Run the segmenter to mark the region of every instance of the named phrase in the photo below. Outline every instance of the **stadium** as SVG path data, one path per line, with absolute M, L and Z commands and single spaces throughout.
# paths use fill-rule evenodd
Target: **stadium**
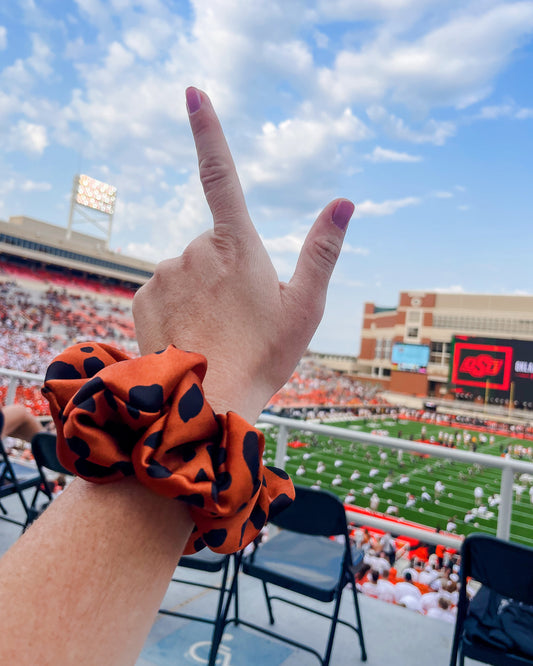
M 442 305 L 440 295 L 418 294 L 400 294 L 400 305 L 394 312 L 366 304 L 360 355 L 352 373 L 333 370 L 335 359 L 308 352 L 285 387 L 272 400 L 269 412 L 305 418 L 308 423 L 332 422 L 344 428 L 500 456 L 507 455 L 526 461 L 533 461 L 533 431 L 530 420 L 533 397 L 532 365 L 533 341 L 510 338 L 518 330 L 530 332 L 533 325 L 526 309 L 532 297 L 489 297 L 448 296 Z M 71 343 L 84 340 L 110 341 L 131 355 L 137 352 L 130 310 L 132 295 L 151 275 L 155 265 L 108 250 L 104 239 L 75 231 L 68 236 L 67 229 L 21 216 L 0 222 L 0 321 L 2 340 L 0 367 L 4 370 L 42 375 L 54 356 Z M 481 484 L 486 499 L 499 493 L 498 471 L 445 461 L 435 463 L 422 456 L 389 454 L 384 462 L 380 445 L 334 443 L 330 438 L 312 437 L 303 430 L 292 438 L 305 446 L 290 447 L 286 468 L 297 482 L 308 486 L 317 481 L 358 506 L 370 509 L 371 495 L 379 496 L 379 512 L 442 530 L 454 515 L 459 535 L 478 529 L 495 534 L 497 513 L 494 507 L 481 519 L 464 524 L 464 516 L 474 508 L 473 489 Z M 516 478 L 512 535 L 521 541 L 533 544 L 533 490 L 528 477 Z M 19 379 L 13 401 L 22 403 L 43 418 L 48 412 L 37 382 Z M 503 359 L 497 375 L 472 377 L 464 373 L 465 353 L 473 351 L 484 358 Z M 503 309 L 491 311 L 492 325 L 500 331 L 499 318 L 512 312 L 508 338 L 489 339 L 490 330 L 482 331 L 483 337 L 471 335 L 489 306 Z M 421 502 L 421 494 L 432 490 L 437 472 L 447 487 L 446 497 Z M 312 462 L 323 460 L 327 468 L 322 477 L 311 464 L 304 465 L 306 473 L 295 477 L 303 455 L 311 450 Z M 413 402 L 411 387 L 421 377 L 434 396 L 424 392 Z M 443 325 L 444 309 L 457 309 L 459 303 L 470 311 L 470 319 L 450 314 Z M 430 377 L 444 369 L 448 381 L 435 391 Z M 267 433 L 267 459 L 275 460 L 273 433 Z M 8 381 L 2 374 L 0 400 L 8 401 Z M 418 498 L 415 506 L 405 507 L 407 492 Z M 462 329 L 444 328 L 445 323 L 462 322 Z M 483 300 L 477 317 L 471 303 Z M 380 472 L 370 480 L 367 472 L 377 467 Z M 357 480 L 349 480 L 355 468 L 361 473 Z M 409 483 L 397 483 L 403 475 L 409 475 Z M 509 407 L 510 388 L 514 391 L 514 403 Z M 331 486 L 338 473 L 343 483 Z M 369 480 L 373 493 L 363 494 Z M 390 387 L 383 383 L 388 374 Z M 334 460 L 343 462 L 335 469 Z
M 289 381 L 272 399 L 258 425 L 266 432 L 265 463 L 284 467 L 297 485 L 330 490 L 343 501 L 356 543 L 367 534 L 377 543 L 389 530 L 394 536 L 397 555 L 405 549 L 426 563 L 439 538 L 445 544 L 444 557 L 452 562 L 464 536 L 476 531 L 501 536 L 526 545 L 533 545 L 533 462 L 533 390 L 532 339 L 514 339 L 517 328 L 510 326 L 507 337 L 491 338 L 492 330 L 481 331 L 475 326 L 432 330 L 423 308 L 425 295 L 411 296 L 407 312 L 385 313 L 374 306 L 367 308 L 358 360 L 307 352 Z M 48 405 L 40 393 L 41 378 L 52 359 L 69 344 L 87 340 L 110 342 L 134 357 L 138 353 L 131 313 L 133 293 L 151 276 L 155 265 L 110 251 L 103 239 L 24 217 L 0 221 L 0 402 L 22 404 L 45 423 L 49 420 Z M 15 441 L 9 450 L 10 458 L 23 466 L 33 464 L 28 446 Z M 413 338 L 413 327 L 398 325 L 395 316 L 412 323 L 414 306 L 420 325 Z M 530 303 L 517 296 L 516 311 Z M 522 331 L 530 325 L 525 313 L 521 313 Z M 369 582 L 368 573 L 357 584 L 362 589 Z M 494 311 L 494 319 L 505 315 Z

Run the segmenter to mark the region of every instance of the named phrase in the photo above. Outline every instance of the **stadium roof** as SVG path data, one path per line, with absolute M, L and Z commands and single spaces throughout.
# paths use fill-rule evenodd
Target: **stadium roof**
M 147 281 L 153 273 L 155 267 L 153 263 L 120 254 L 106 249 L 105 240 L 74 231 L 68 240 L 66 236 L 67 229 L 27 217 L 17 216 L 5 221 L 0 221 L 0 252 L 35 261 L 40 261 L 69 269 L 74 269 L 102 276 L 141 284 Z

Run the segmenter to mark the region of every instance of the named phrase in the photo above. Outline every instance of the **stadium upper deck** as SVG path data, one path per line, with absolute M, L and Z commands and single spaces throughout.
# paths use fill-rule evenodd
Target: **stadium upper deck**
M 0 221 L 0 259 L 8 259 L 23 262 L 36 262 L 47 268 L 74 270 L 112 280 L 130 283 L 136 288 L 147 281 L 153 273 L 154 264 L 143 260 L 123 255 L 106 249 L 105 240 L 74 231 L 68 240 L 65 228 L 22 216 L 15 216 L 6 221 Z

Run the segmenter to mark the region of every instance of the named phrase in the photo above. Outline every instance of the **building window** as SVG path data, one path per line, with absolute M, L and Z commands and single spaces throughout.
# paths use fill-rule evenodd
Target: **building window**
M 418 338 L 419 332 L 419 331 L 418 327 L 408 327 L 407 330 L 407 338 Z

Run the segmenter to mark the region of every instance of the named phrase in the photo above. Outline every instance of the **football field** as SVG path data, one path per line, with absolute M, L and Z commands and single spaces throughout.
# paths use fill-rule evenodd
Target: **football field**
M 379 497 L 378 512 L 385 513 L 389 507 L 397 507 L 399 517 L 444 531 L 449 520 L 453 517 L 459 534 L 467 534 L 474 531 L 496 534 L 498 505 L 489 506 L 488 498 L 499 493 L 501 470 L 442 459 L 424 457 L 404 451 L 401 456 L 391 449 L 381 449 L 377 446 L 332 439 L 307 432 L 303 426 L 302 432 L 294 431 L 290 435 L 285 468 L 297 485 L 313 485 L 319 480 L 321 487 L 332 491 L 343 500 L 352 489 L 355 506 L 370 508 L 370 496 L 374 493 Z M 531 446 L 533 442 L 494 434 L 494 443 L 489 442 L 490 433 L 481 433 L 474 429 L 445 427 L 441 425 L 385 417 L 330 424 L 363 432 L 376 431 L 394 437 L 421 439 L 423 425 L 426 429 L 426 439 L 432 436 L 437 440 L 439 433 L 468 433 L 477 438 L 477 452 L 499 456 L 511 445 Z M 515 484 L 524 487 L 522 494 L 514 493 L 510 539 L 533 546 L 533 505 L 530 501 L 530 482 L 515 480 Z M 267 464 L 274 464 L 277 428 L 266 432 L 265 457 Z M 482 503 L 487 509 L 478 513 L 474 496 L 475 487 L 483 488 Z M 444 490 L 437 498 L 434 487 L 439 478 L 444 485 Z M 463 519 L 468 510 L 474 510 L 475 518 L 467 524 Z M 414 506 L 406 507 L 408 495 L 414 495 Z M 331 485 L 337 474 L 341 477 L 341 485 Z M 296 440 L 306 445 L 295 448 L 289 445 Z M 359 479 L 349 479 L 355 469 L 360 473 Z M 325 465 L 325 470 L 318 473 L 317 468 L 319 461 Z M 306 469 L 303 475 L 295 474 L 300 466 Z M 429 494 L 430 499 L 422 500 L 423 491 Z M 384 490 L 383 484 L 386 479 L 391 485 Z M 468 449 L 462 442 L 455 448 Z M 485 435 L 487 442 L 480 441 L 480 435 Z M 373 489 L 368 492 L 370 483 Z

